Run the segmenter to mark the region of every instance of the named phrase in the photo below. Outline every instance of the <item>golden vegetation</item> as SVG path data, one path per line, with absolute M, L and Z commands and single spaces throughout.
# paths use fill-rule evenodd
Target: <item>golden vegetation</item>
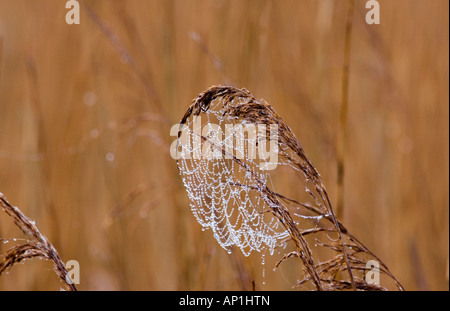
M 174 161 L 169 154 L 169 127 L 178 122 L 195 96 L 210 85 L 227 84 L 247 88 L 270 103 L 296 135 L 319 171 L 332 200 L 337 197 L 337 147 L 342 91 L 346 7 L 339 1 L 210 1 L 206 0 L 164 1 L 82 1 L 80 25 L 66 25 L 66 10 L 62 1 L 0 0 L 0 191 L 29 217 L 56 248 L 63 261 L 78 260 L 82 269 L 79 289 L 164 290 L 188 289 L 199 290 L 252 289 L 252 279 L 256 289 L 289 289 L 295 284 L 298 267 L 295 261 L 286 260 L 276 271 L 272 270 L 282 255 L 266 256 L 264 266 L 258 253 L 245 258 L 236 252 L 229 256 L 207 232 L 203 232 L 191 213 L 188 200 Z M 381 2 L 381 25 L 366 25 L 364 1 L 355 1 L 350 62 L 343 199 L 344 213 L 341 222 L 382 260 L 407 290 L 421 289 L 448 290 L 449 149 L 448 0 L 402 0 Z M 33 260 L 14 268 L 0 277 L 0 289 L 51 290 L 61 287 L 49 261 Z M 0 238 L 20 237 L 20 232 L 4 214 L 0 214 Z M 298 180 L 285 178 L 276 182 L 289 194 L 298 192 Z M 4 252 L 9 244 L 1 244 L 0 252 Z

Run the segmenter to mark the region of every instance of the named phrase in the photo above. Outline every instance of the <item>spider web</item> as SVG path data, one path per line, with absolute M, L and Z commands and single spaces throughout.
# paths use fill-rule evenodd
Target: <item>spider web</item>
M 189 117 L 182 128 L 184 137 L 189 137 L 190 141 L 179 139 L 177 151 L 181 151 L 177 164 L 189 197 L 191 210 L 199 223 L 206 229 L 211 229 L 215 238 L 222 247 L 230 252 L 233 245 L 237 247 L 247 256 L 253 251 L 261 251 L 267 247 L 273 255 L 274 248 L 290 235 L 270 210 L 270 201 L 263 190 L 270 176 L 268 171 L 260 168 L 270 163 L 270 158 L 264 159 L 252 156 L 252 147 L 270 141 L 271 137 L 259 132 L 257 137 L 251 137 L 247 131 L 235 131 L 233 138 L 225 135 L 226 139 L 216 139 L 224 133 L 224 125 L 228 124 L 233 126 L 241 124 L 241 120 L 227 116 L 220 100 L 215 100 L 207 111 L 201 114 L 202 127 L 203 131 L 201 135 L 195 132 L 195 116 Z M 238 144 L 239 139 L 244 142 L 242 150 Z M 181 147 L 191 144 L 191 148 L 186 148 L 190 154 Z M 202 141 L 201 145 L 192 143 Z M 218 125 L 214 127 L 209 124 Z

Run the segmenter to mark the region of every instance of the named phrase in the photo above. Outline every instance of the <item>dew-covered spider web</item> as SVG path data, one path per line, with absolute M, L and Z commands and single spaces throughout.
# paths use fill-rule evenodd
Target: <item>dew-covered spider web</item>
M 265 165 L 270 164 L 271 158 L 264 159 L 259 156 L 258 148 L 265 143 L 268 148 L 271 137 L 258 126 L 251 124 L 243 124 L 241 119 L 227 117 L 221 100 L 215 100 L 208 109 L 207 113 L 203 113 L 198 116 L 193 115 L 186 119 L 183 126 L 178 148 L 179 153 L 178 166 L 189 197 L 191 210 L 199 223 L 206 229 L 211 229 L 215 238 L 222 247 L 230 252 L 233 245 L 239 248 L 247 256 L 254 250 L 258 251 L 267 248 L 272 252 L 277 245 L 289 235 L 277 218 L 273 216 L 269 207 L 270 202 L 265 198 L 263 188 L 268 181 L 269 171 L 260 168 Z M 191 148 L 182 149 L 187 143 Z

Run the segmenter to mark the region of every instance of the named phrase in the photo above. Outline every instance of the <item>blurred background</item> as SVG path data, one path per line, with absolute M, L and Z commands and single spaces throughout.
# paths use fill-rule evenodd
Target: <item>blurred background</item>
M 196 95 L 211 85 L 228 84 L 245 88 L 270 103 L 292 129 L 322 176 L 332 200 L 336 205 L 337 189 L 337 147 L 342 90 L 347 0 L 244 0 L 126 0 L 82 1 L 80 25 L 66 25 L 65 0 L 0 0 L 0 192 L 32 219 L 54 245 L 64 261 L 77 260 L 81 268 L 80 290 L 249 290 L 253 279 L 257 290 L 290 290 L 295 282 L 295 260 L 285 262 L 277 271 L 272 269 L 281 256 L 255 253 L 246 258 L 236 251 L 230 255 L 217 244 L 210 231 L 203 232 L 190 211 L 188 198 L 168 149 L 174 137 L 169 136 L 169 128 L 179 121 Z M 350 66 L 344 190 L 344 212 L 341 220 L 352 233 L 382 259 L 407 290 L 448 290 L 449 216 L 449 4 L 447 0 L 413 0 L 381 1 L 381 25 L 366 25 L 366 0 L 356 0 L 354 10 Z M 62 285 L 48 262 L 36 259 L 15 266 L 0 278 L 0 290 L 58 290 Z M 0 238 L 24 238 L 4 213 L 0 211 Z M 277 187 L 304 191 L 294 182 L 287 179 Z M 1 244 L 0 252 L 9 246 Z

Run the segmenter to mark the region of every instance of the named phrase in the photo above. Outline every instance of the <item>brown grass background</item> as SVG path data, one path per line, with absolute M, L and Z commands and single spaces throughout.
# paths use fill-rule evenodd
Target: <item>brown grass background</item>
M 66 25 L 65 1 L 0 0 L 0 191 L 36 223 L 57 249 L 63 260 L 77 259 L 81 267 L 81 283 L 78 288 L 84 290 L 213 290 L 250 289 L 253 279 L 257 290 L 289 290 L 295 282 L 296 261 L 287 262 L 275 273 L 272 268 L 281 255 L 267 256 L 263 266 L 258 252 L 247 258 L 236 252 L 229 256 L 214 240 L 210 231 L 203 232 L 190 211 L 186 194 L 169 151 L 169 127 L 179 121 L 194 97 L 210 85 L 227 83 L 246 88 L 272 105 L 291 128 L 320 172 L 333 201 L 337 193 L 336 150 L 341 99 L 346 0 L 227 1 L 223 0 L 120 0 L 84 1 L 97 16 L 89 15 L 87 7 L 81 7 L 81 25 Z M 381 25 L 365 24 L 365 1 L 356 0 L 352 40 L 343 224 L 386 263 L 407 290 L 448 290 L 449 218 L 449 2 L 445 0 L 381 0 Z M 49 263 L 40 259 L 17 265 L 0 278 L 0 290 L 56 290 L 61 286 Z M 0 238 L 22 237 L 5 214 L 0 214 Z M 297 192 L 295 180 L 286 179 L 278 187 Z

